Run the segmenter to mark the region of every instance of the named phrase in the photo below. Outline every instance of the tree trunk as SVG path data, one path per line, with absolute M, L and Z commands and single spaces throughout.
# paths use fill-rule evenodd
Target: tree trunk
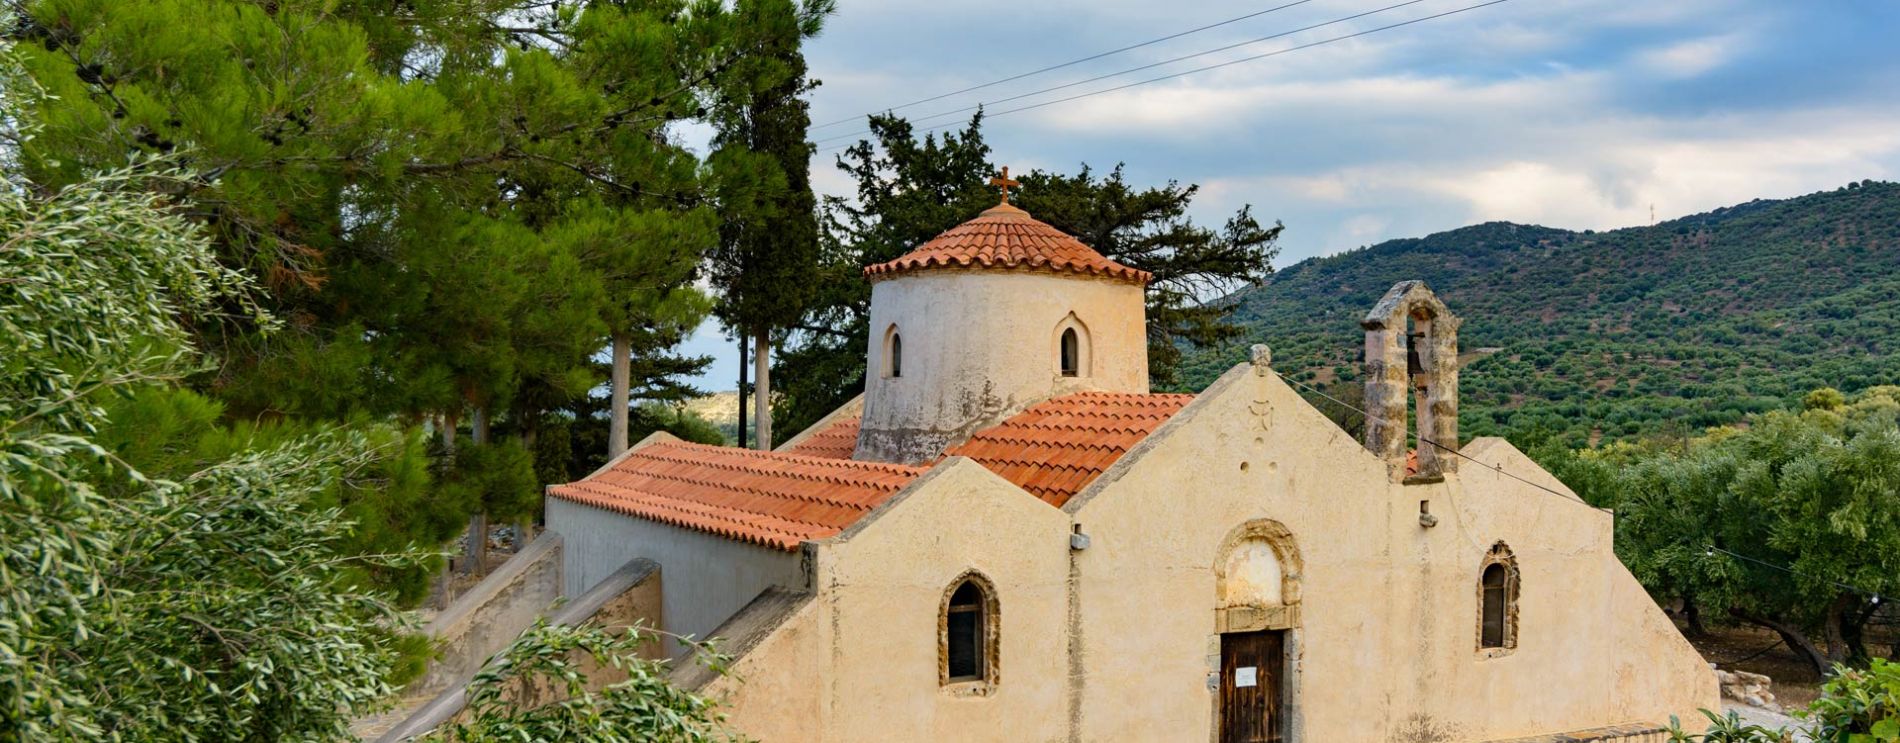
M 1693 599 L 1684 599 L 1684 614 L 1688 631 L 1690 636 L 1699 638 L 1708 636 L 1708 631 L 1701 621 L 1699 607 Z
M 755 336 L 755 349 L 753 362 L 755 366 L 755 390 L 754 399 L 758 449 L 762 451 L 769 451 L 773 448 L 770 405 L 769 352 L 769 333 L 762 331 Z
M 440 417 L 439 433 L 444 449 L 451 454 L 455 451 L 457 420 L 453 412 L 443 412 Z
M 444 450 L 451 458 L 455 452 L 456 438 L 456 420 L 452 412 L 442 412 L 438 418 L 438 432 Z M 445 608 L 455 598 L 450 585 L 455 567 L 452 559 L 445 559 L 441 572 L 437 579 L 439 588 L 435 592 L 440 598 L 439 608 Z
M 1735 616 L 1743 621 L 1774 631 L 1797 657 L 1810 665 L 1821 678 L 1826 678 L 1833 667 L 1828 663 L 1826 655 L 1804 636 L 1800 629 L 1784 622 L 1751 614 L 1735 612 Z
M 610 386 L 610 427 L 607 456 L 610 461 L 625 452 L 629 445 L 629 408 L 631 336 L 624 332 L 616 332 L 612 338 Z
M 488 530 L 488 517 L 483 504 L 477 504 L 475 512 L 471 515 L 468 529 L 463 570 L 465 574 L 482 575 L 486 573 L 486 545 Z M 487 445 L 489 430 L 487 410 L 482 407 L 476 407 L 472 415 L 472 443 L 478 446 Z
M 1848 642 L 1842 627 L 1847 621 L 1846 615 L 1851 609 L 1852 603 L 1856 597 L 1848 593 L 1840 593 L 1829 605 L 1824 618 L 1824 635 L 1827 645 L 1827 658 L 1830 665 L 1843 663 L 1847 660 L 1848 650 Z
M 736 438 L 738 448 L 749 448 L 749 440 L 747 428 L 748 367 L 749 340 L 742 333 L 739 338 L 738 418 Z

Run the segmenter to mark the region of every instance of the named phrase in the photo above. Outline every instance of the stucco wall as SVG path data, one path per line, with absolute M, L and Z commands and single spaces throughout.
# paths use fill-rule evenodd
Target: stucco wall
M 464 681 L 510 644 L 560 597 L 563 545 L 560 535 L 544 533 L 445 609 L 425 629 L 439 655 L 430 663 L 423 677 L 403 689 L 404 699 L 432 697 Z
M 1067 646 L 1063 632 L 1067 575 L 1068 521 L 1062 514 L 969 460 L 956 458 L 925 476 L 875 515 L 877 525 L 816 544 L 815 579 L 820 588 L 809 606 L 782 626 L 772 644 L 762 644 L 742 658 L 736 670 L 743 683 L 720 682 L 715 688 L 728 696 L 731 713 L 741 730 L 762 740 L 837 741 L 897 740 L 1018 741 L 1061 740 L 1065 726 L 1060 713 Z M 965 683 L 942 686 L 939 681 L 939 609 L 946 590 L 968 570 L 975 570 L 997 587 L 998 626 L 997 684 L 990 688 Z M 798 684 L 783 675 L 793 668 Z
M 735 724 L 765 740 L 1213 740 L 1217 709 L 1208 678 L 1220 668 L 1215 562 L 1241 525 L 1268 521 L 1284 527 L 1300 556 L 1289 640 L 1291 713 L 1295 741 L 1477 741 L 1566 732 L 1633 722 L 1658 722 L 1719 704 L 1712 673 L 1613 556 L 1610 515 L 1470 463 L 1438 484 L 1393 483 L 1384 465 L 1276 378 L 1239 366 L 1061 510 L 1049 508 L 966 460 L 952 459 L 840 537 L 813 545 L 814 601 L 739 662 L 746 685 L 728 686 Z M 957 696 L 937 688 L 937 612 L 944 587 L 972 567 L 998 585 L 1002 620 L 1001 677 L 991 696 Z M 1516 646 L 1507 653 L 1478 649 L 1478 576 L 1485 553 L 1499 540 L 1510 546 L 1520 571 Z M 1502 440 L 1479 439 L 1466 451 L 1483 462 L 1569 492 Z M 1088 536 L 1087 550 L 1068 549 L 1072 524 Z M 1428 500 L 1437 526 L 1420 525 L 1419 501 Z
M 547 530 L 560 534 L 564 541 L 562 594 L 570 598 L 580 595 L 633 558 L 646 558 L 658 563 L 664 572 L 663 630 L 673 633 L 703 637 L 771 585 L 804 586 L 805 580 L 799 555 L 628 516 L 556 498 L 546 500 Z
M 1253 520 L 1275 520 L 1291 533 L 1303 560 L 1297 623 L 1290 634 L 1296 739 L 1310 741 L 1479 740 L 1575 730 L 1628 721 L 1657 721 L 1717 704 L 1713 677 L 1613 556 L 1610 515 L 1470 464 L 1440 484 L 1402 485 L 1391 482 L 1386 467 L 1275 377 L 1240 366 L 1067 507 L 1093 544 L 1076 556 L 1082 579 L 1076 601 L 1087 673 L 1075 705 L 1081 740 L 1178 738 L 1190 725 L 1211 735 L 1216 700 L 1204 680 L 1219 669 L 1213 565 L 1232 529 Z M 1517 648 L 1506 653 L 1478 651 L 1477 580 L 1484 553 L 1500 539 L 1514 551 L 1520 571 Z M 1541 473 L 1534 464 L 1499 439 L 1473 443 L 1472 456 L 1515 473 Z M 1421 499 L 1440 520 L 1432 529 L 1419 525 Z
M 902 275 L 875 283 L 872 294 L 867 385 L 858 459 L 914 463 L 932 458 L 967 435 L 1055 394 L 1081 390 L 1148 392 L 1143 287 L 1124 281 L 1036 272 L 935 270 Z M 1059 332 L 1072 312 L 1085 339 L 1087 365 L 1080 377 L 1062 378 L 1057 355 Z M 894 324 L 902 336 L 902 376 L 888 377 L 887 333 Z

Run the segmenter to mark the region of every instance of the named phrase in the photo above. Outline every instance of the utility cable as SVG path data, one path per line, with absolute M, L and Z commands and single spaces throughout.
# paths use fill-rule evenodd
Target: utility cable
M 1003 78 L 989 82 L 883 109 L 887 113 L 1025 78 L 1095 60 L 1227 25 L 1306 3 L 1313 0 L 1296 0 L 1288 3 L 1134 44 Z M 863 116 L 873 115 L 868 113 L 844 118 L 814 126 L 814 130 L 854 121 Z

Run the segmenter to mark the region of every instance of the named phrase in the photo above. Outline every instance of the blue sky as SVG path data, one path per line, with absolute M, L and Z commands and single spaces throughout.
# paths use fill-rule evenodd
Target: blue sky
M 1840 186 L 1853 179 L 1900 179 L 1900 0 L 1512 0 L 1497 5 L 1286 54 L 988 120 L 984 129 L 997 161 L 1020 171 L 1123 164 L 1136 184 L 1200 183 L 1194 217 L 1216 224 L 1243 204 L 1286 225 L 1279 264 L 1495 219 L 1576 229 L 1609 229 L 1663 220 L 1757 198 L 1781 198 Z M 1222 0 L 1215 2 L 841 0 L 838 13 L 808 49 L 808 62 L 822 85 L 812 96 L 814 122 L 831 122 L 1262 10 L 1292 0 Z M 1237 23 L 899 112 L 917 118 L 1394 5 L 1402 0 L 1313 0 Z M 1482 0 L 1425 0 L 1407 7 L 1118 78 L 991 107 L 994 111 L 1299 45 L 1472 5 Z M 736 375 L 736 351 L 710 326 L 687 349 L 719 357 L 701 387 L 730 390 Z M 819 192 L 848 195 L 851 185 L 823 149 L 812 165 Z M 859 131 L 854 122 L 813 131 L 814 141 Z

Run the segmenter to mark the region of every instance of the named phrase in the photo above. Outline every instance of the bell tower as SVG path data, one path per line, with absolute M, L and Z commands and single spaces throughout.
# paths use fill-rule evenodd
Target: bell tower
M 1365 446 L 1386 461 L 1396 475 L 1404 473 L 1407 456 L 1407 403 L 1416 398 L 1417 472 L 1406 479 L 1417 481 L 1435 480 L 1456 469 L 1458 438 L 1458 320 L 1422 281 L 1396 283 L 1361 321 L 1365 336 Z

